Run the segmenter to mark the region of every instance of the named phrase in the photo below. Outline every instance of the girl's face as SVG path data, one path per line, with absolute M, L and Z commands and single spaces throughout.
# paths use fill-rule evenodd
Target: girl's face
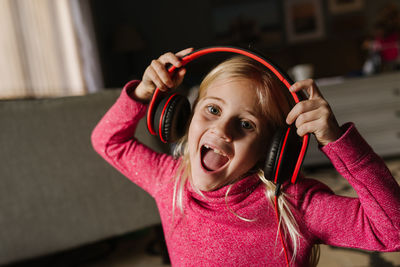
M 188 140 L 192 182 L 197 188 L 204 191 L 214 190 L 239 179 L 251 169 L 264 155 L 267 142 L 266 137 L 266 123 L 258 112 L 257 106 L 258 102 L 254 85 L 250 80 L 242 78 L 232 78 L 228 80 L 217 80 L 210 84 L 204 97 L 198 101 L 189 129 Z

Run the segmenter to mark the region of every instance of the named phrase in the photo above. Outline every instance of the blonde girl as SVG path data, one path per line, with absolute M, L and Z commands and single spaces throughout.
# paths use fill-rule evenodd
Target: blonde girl
M 153 196 L 159 209 L 172 265 L 177 266 L 309 266 L 313 246 L 320 243 L 382 251 L 395 251 L 400 249 L 400 213 L 398 207 L 400 203 L 400 189 L 381 159 L 377 156 L 359 134 L 352 123 L 339 127 L 329 106 L 312 80 L 299 81 L 289 89 L 294 92 L 306 90 L 310 96 L 293 107 L 287 94 L 273 76 L 258 64 L 246 58 L 236 57 L 224 62 L 211 71 L 202 82 L 187 134 L 179 143 L 178 150 L 183 153 L 176 158 L 169 155 L 156 153 L 143 145 L 133 137 L 137 123 L 144 115 L 148 103 L 156 87 L 168 91 L 180 84 L 185 74 L 185 69 L 181 68 L 174 77 L 170 77 L 166 69 L 167 64 L 181 67 L 180 58 L 193 50 L 187 49 L 176 54 L 168 53 L 153 61 L 144 73 L 142 81 L 132 81 L 126 85 L 120 97 L 95 128 L 92 135 L 93 145 L 97 152 L 126 176 Z M 310 132 L 314 134 L 322 150 L 358 193 L 359 198 L 347 198 L 335 195 L 328 187 L 315 180 L 303 178 L 294 185 L 287 183 L 282 188 L 283 193 L 278 204 L 280 220 L 276 221 L 273 200 L 275 186 L 263 175 L 262 168 L 266 155 L 266 148 L 276 128 L 286 124 L 295 124 L 300 137 Z M 279 229 L 283 229 L 282 242 L 278 241 Z

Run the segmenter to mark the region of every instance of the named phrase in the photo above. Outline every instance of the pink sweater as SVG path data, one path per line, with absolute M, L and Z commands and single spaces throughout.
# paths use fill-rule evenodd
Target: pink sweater
M 265 197 L 265 189 L 255 176 L 250 176 L 236 183 L 231 190 L 226 205 L 225 198 L 226 187 L 210 192 L 204 192 L 206 199 L 199 195 L 187 184 L 184 193 L 184 216 L 176 209 L 174 222 L 172 218 L 173 179 L 180 162 L 169 155 L 156 153 L 133 138 L 138 121 L 145 115 L 146 106 L 132 100 L 126 92 L 135 88 L 138 82 L 131 82 L 126 85 L 119 98 L 98 124 L 92 134 L 92 142 L 95 149 L 101 156 L 133 182 L 148 192 L 156 201 L 160 214 L 171 261 L 173 266 L 286 266 L 285 257 L 281 252 L 282 245 L 277 237 L 277 224 L 274 210 Z M 312 244 L 321 243 L 337 246 L 383 251 L 400 251 L 400 189 L 383 162 L 362 138 L 353 125 L 349 124 L 347 130 L 340 139 L 322 148 L 340 174 L 345 177 L 356 191 L 360 198 L 352 198 L 335 195 L 327 186 L 315 180 L 302 178 L 296 185 L 284 185 L 282 190 L 291 196 L 290 201 L 302 235 L 299 252 L 295 262 L 295 266 L 306 266 Z M 241 216 L 256 220 L 252 222 L 243 221 L 233 214 L 232 210 Z

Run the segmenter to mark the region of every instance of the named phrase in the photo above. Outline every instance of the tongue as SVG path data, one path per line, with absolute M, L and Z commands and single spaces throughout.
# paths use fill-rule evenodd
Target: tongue
M 218 169 L 224 165 L 228 160 L 228 158 L 217 153 L 216 153 L 212 150 L 207 150 L 204 155 L 203 159 L 203 163 L 206 168 L 211 171 L 217 170 Z

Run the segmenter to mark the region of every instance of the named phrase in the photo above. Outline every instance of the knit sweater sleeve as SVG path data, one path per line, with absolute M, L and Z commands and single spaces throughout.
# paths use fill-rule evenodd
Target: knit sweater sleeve
M 349 183 L 356 191 L 358 198 L 345 197 L 336 195 L 327 187 L 316 181 L 309 180 L 299 185 L 298 190 L 302 191 L 298 204 L 302 212 L 305 225 L 311 235 L 315 237 L 316 242 L 324 243 L 329 245 L 379 251 L 400 251 L 400 188 L 383 161 L 372 149 L 360 135 L 353 124 L 347 124 L 345 133 L 340 139 L 321 148 L 337 170 Z
M 134 100 L 128 95 L 129 91 L 135 89 L 140 81 L 130 81 L 123 89 L 120 96 L 99 122 L 93 131 L 91 137 L 93 148 L 108 162 L 133 182 L 142 188 L 154 197 L 164 184 L 171 179 L 173 170 L 176 168 L 178 162 L 169 155 L 155 152 L 141 143 L 134 137 L 135 131 L 139 121 L 145 115 L 147 106 Z

